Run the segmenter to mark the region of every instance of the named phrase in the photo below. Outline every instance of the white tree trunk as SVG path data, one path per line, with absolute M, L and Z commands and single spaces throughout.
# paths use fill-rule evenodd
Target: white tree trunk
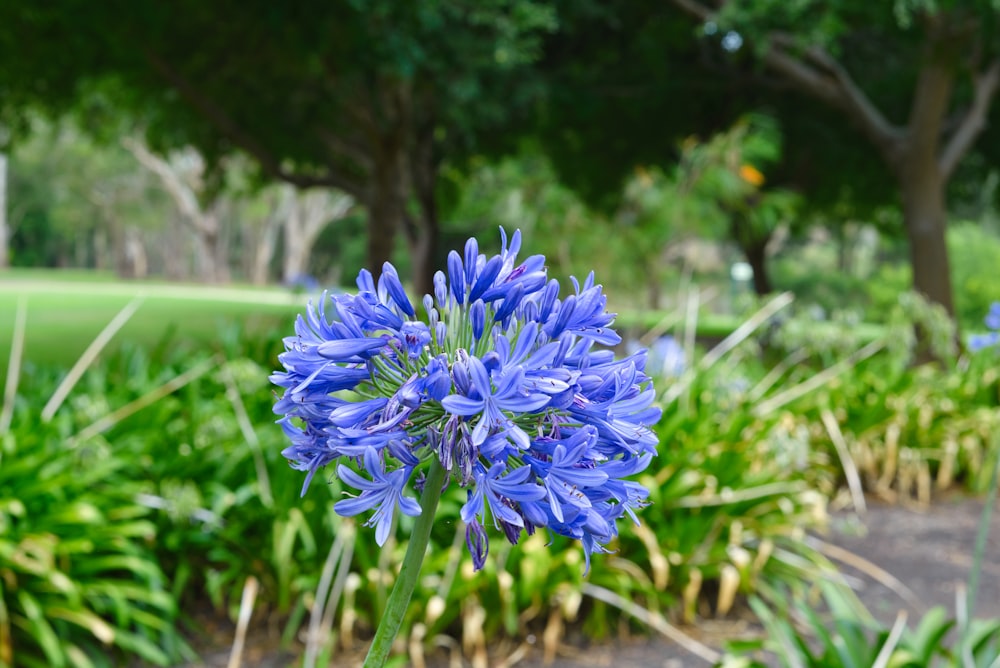
M 124 138 L 122 143 L 136 158 L 140 163 L 159 177 L 164 188 L 174 200 L 186 224 L 192 233 L 195 252 L 196 269 L 201 280 L 210 283 L 226 282 L 229 276 L 227 260 L 221 250 L 226 244 L 220 244 L 222 211 L 224 207 L 223 199 L 219 196 L 207 207 L 202 207 L 197 196 L 204 170 L 204 164 L 200 155 L 192 151 L 178 155 L 174 163 L 154 154 L 143 144 L 131 138 Z
M 354 204 L 353 198 L 343 193 L 327 191 L 314 190 L 295 194 L 293 207 L 285 222 L 283 276 L 283 280 L 288 283 L 306 274 L 313 247 L 320 234 L 327 225 L 344 217 Z
M 277 246 L 278 234 L 286 222 L 294 205 L 295 193 L 292 187 L 281 187 L 272 190 L 271 206 L 262 226 L 259 230 L 247 229 L 247 237 L 253 235 L 255 242 L 249 270 L 249 278 L 254 285 L 262 285 L 268 283 L 270 264 Z
M 124 245 L 125 267 L 127 274 L 130 278 L 145 278 L 148 274 L 148 260 L 146 251 L 141 234 L 137 228 L 131 225 L 126 227 L 125 232 Z

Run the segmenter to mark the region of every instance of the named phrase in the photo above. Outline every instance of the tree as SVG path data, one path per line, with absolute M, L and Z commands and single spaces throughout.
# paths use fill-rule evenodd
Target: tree
M 539 0 L 490 0 L 474 3 L 438 2 L 402 3 L 389 0 L 273 3 L 267 0 L 100 3 L 66 0 L 42 10 L 21 2 L 0 5 L 0 60 L 18 65 L 0 72 L 0 102 L 13 128 L 25 108 L 43 108 L 53 113 L 80 108 L 81 90 L 90 92 L 89 119 L 126 114 L 146 124 L 150 144 L 158 153 L 191 144 L 212 163 L 237 148 L 253 157 L 265 175 L 301 187 L 324 186 L 346 192 L 368 209 L 368 262 L 374 271 L 393 254 L 397 229 L 407 232 L 418 289 L 429 290 L 438 237 L 437 178 L 443 159 L 460 157 L 483 141 L 494 144 L 504 138 L 497 130 L 528 109 L 539 92 L 528 67 L 538 53 L 540 36 L 555 27 L 553 10 Z
M 195 251 L 195 262 L 200 280 L 209 283 L 220 283 L 229 281 L 229 272 L 225 255 L 220 245 L 222 219 L 229 204 L 228 199 L 218 192 L 204 198 L 204 178 L 205 164 L 200 155 L 192 149 L 173 153 L 169 158 L 164 158 L 153 153 L 141 142 L 127 136 L 121 142 L 144 167 L 157 176 L 166 191 L 174 202 L 184 224 L 192 233 Z
M 674 0 L 675 4 L 702 22 L 702 32 L 714 34 L 723 49 L 734 53 L 748 42 L 756 60 L 790 87 L 841 113 L 864 136 L 896 181 L 909 245 L 915 289 L 953 314 L 954 308 L 945 234 L 947 185 L 987 124 L 1000 80 L 1000 55 L 997 48 L 998 11 L 994 3 L 957 0 L 933 0 L 891 3 L 805 0 L 797 2 L 723 3 L 713 5 L 697 0 Z
M 313 247 L 320 234 L 327 225 L 346 216 L 354 204 L 352 197 L 340 193 L 325 191 L 298 192 L 289 186 L 285 186 L 283 195 L 290 199 L 287 216 L 283 219 L 284 239 L 284 255 L 282 267 L 282 280 L 287 284 L 308 273 L 309 258 Z
M 781 140 L 776 123 L 767 116 L 753 115 L 739 120 L 730 128 L 703 140 L 690 136 L 681 143 L 677 164 L 665 171 L 655 168 L 640 168 L 626 183 L 620 206 L 615 217 L 620 234 L 628 240 L 640 280 L 646 280 L 649 308 L 658 309 L 667 262 L 672 250 L 695 238 L 732 242 L 737 246 L 753 269 L 754 288 L 760 296 L 772 292 L 767 266 L 769 246 L 777 230 L 794 222 L 798 198 L 792 191 L 769 186 L 763 173 L 781 156 Z
M 705 142 L 691 144 L 681 165 L 686 166 L 687 178 L 698 197 L 714 201 L 727 221 L 725 237 L 737 245 L 753 271 L 753 283 L 756 294 L 763 296 L 773 291 L 768 268 L 769 246 L 779 228 L 788 229 L 796 219 L 799 198 L 796 193 L 769 185 L 764 172 L 781 158 L 781 136 L 775 121 L 768 116 L 752 115 L 738 121 L 730 128 L 715 135 Z
M 119 271 L 123 276 L 142 275 L 146 259 L 146 241 L 156 228 L 162 227 L 170 206 L 145 170 L 136 169 L 134 158 L 118 145 L 98 145 L 91 141 L 71 123 L 50 124 L 34 122 L 30 141 L 19 143 L 10 155 L 8 225 L 12 263 L 19 266 L 79 266 Z

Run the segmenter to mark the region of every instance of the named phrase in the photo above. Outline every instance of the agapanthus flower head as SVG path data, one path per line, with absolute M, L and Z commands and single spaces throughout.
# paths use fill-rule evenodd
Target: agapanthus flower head
M 393 265 L 386 264 L 377 283 L 367 270 L 358 274 L 356 294 L 325 295 L 319 304 L 310 303 L 279 359 L 284 368 L 271 379 L 284 390 L 274 409 L 291 444 L 282 452 L 294 468 L 306 472 L 303 495 L 318 470 L 336 461 L 336 477 L 360 493 L 335 503 L 334 510 L 345 517 L 366 513 L 380 545 L 388 539 L 396 513 L 420 514 L 414 495 L 432 458 L 447 471 L 447 484 L 464 488 L 466 502 L 460 511 L 475 569 L 483 568 L 488 554 L 490 524 L 511 543 L 541 527 L 582 541 L 587 563 L 617 535 L 617 521 L 646 504 L 648 493 L 639 483 L 625 479 L 646 469 L 658 443 L 650 428 L 660 417 L 642 349 L 619 361 L 606 347 L 620 342 L 602 290 L 591 275 L 566 295 L 557 281 L 548 279 L 543 255 L 517 262 L 522 238 L 518 230 L 509 239 L 501 228 L 502 250 L 491 258 L 481 253 L 475 239 L 448 255 L 447 270 L 434 276 L 434 294 L 411 302 Z
M 993 347 L 1000 343 L 1000 302 L 992 303 L 988 312 L 984 319 L 985 326 L 992 331 L 985 334 L 978 334 L 970 336 L 968 344 L 969 349 L 975 352 L 989 347 Z

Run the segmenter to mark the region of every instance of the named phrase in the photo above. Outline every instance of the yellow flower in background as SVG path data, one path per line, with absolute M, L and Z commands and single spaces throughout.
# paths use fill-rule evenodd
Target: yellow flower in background
M 636 177 L 642 187 L 647 188 L 653 185 L 653 178 L 645 166 L 640 165 L 635 168 Z
M 762 186 L 766 179 L 763 174 L 753 166 L 748 164 L 742 164 L 739 169 L 739 176 L 746 182 L 756 187 Z

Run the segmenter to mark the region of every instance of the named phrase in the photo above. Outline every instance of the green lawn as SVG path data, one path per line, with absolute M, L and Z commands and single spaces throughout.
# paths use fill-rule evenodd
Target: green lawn
M 113 339 L 110 348 L 129 340 L 144 345 L 154 345 L 170 333 L 175 340 L 190 339 L 208 344 L 235 325 L 250 331 L 269 331 L 279 326 L 290 331 L 294 315 L 302 310 L 306 297 L 275 288 L 212 287 L 163 283 L 118 281 L 99 274 L 33 270 L 0 274 L 0 370 L 7 368 L 18 301 L 23 298 L 27 306 L 25 359 L 40 364 L 71 365 L 124 306 L 137 296 L 144 299 L 139 309 Z
M 224 287 L 118 280 L 111 274 L 82 271 L 38 270 L 10 270 L 0 274 L 0 372 L 6 372 L 18 300 L 23 297 L 27 304 L 25 359 L 38 364 L 68 366 L 74 362 L 99 333 L 125 305 L 138 296 L 145 299 L 138 310 L 111 342 L 109 350 L 127 340 L 150 347 L 169 335 L 172 340 L 192 340 L 212 347 L 213 341 L 236 326 L 244 331 L 289 334 L 295 314 L 301 312 L 308 298 L 283 289 L 240 286 Z M 652 311 L 624 311 L 617 318 L 618 329 L 637 335 L 657 326 L 666 314 Z M 698 336 L 716 340 L 725 336 L 742 323 L 739 318 L 725 315 L 702 315 L 698 322 Z M 864 337 L 874 338 L 882 333 L 881 327 L 862 325 Z

